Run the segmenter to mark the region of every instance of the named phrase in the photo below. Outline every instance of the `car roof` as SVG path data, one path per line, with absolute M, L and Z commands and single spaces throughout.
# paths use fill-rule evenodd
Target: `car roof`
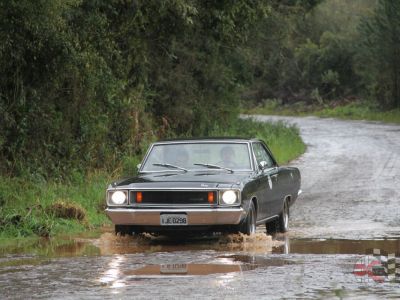
M 186 142 L 190 143 L 197 142 L 211 141 L 213 142 L 217 141 L 226 142 L 252 142 L 250 141 L 257 142 L 261 140 L 254 138 L 234 137 L 201 137 L 199 138 L 185 138 L 167 139 L 161 140 L 154 143 L 170 143 L 177 142 L 181 143 Z

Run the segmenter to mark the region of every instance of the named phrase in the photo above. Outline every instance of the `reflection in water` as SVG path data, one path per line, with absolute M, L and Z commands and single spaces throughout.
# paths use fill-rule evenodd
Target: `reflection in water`
M 167 262 L 160 264 L 155 264 L 139 265 L 135 264 L 135 258 L 124 255 L 116 255 L 109 258 L 111 259 L 107 266 L 107 269 L 97 281 L 111 288 L 116 288 L 125 287 L 134 284 L 137 280 L 148 279 L 161 279 L 215 275 L 214 285 L 223 286 L 229 283 L 246 272 L 261 268 L 282 266 L 294 263 L 291 261 L 275 257 L 269 258 L 253 255 L 224 255 L 215 257 L 212 263 L 180 262 L 173 263 Z M 137 266 L 132 268 L 131 265 Z
M 125 283 L 121 280 L 121 266 L 124 262 L 126 259 L 126 257 L 122 255 L 115 255 L 111 260 L 108 265 L 107 269 L 98 280 L 101 283 L 106 284 L 111 286 L 109 287 L 115 288 L 124 287 Z
M 35 240 L 17 241 L 14 243 L 8 244 L 4 246 L 0 245 L 0 257 L 3 256 L 12 254 L 13 255 L 28 254 L 47 258 L 58 257 L 73 257 L 89 255 L 91 256 L 99 254 L 99 249 L 88 242 L 88 239 L 74 239 L 66 238 L 68 239 L 56 238 L 43 238 Z
M 335 239 L 290 239 L 286 236 L 280 238 L 284 244 L 274 249 L 273 253 L 283 253 L 312 254 L 360 254 L 362 255 L 367 253 L 369 249 L 380 249 L 385 251 L 388 253 L 396 253 L 400 254 L 400 240 L 396 239 L 390 240 L 391 239 L 369 240 L 357 240 Z
M 240 272 L 248 270 L 247 265 L 229 264 L 195 264 L 178 263 L 174 264 L 149 265 L 142 267 L 138 269 L 132 270 L 125 272 L 125 276 L 132 276 L 136 278 L 141 278 L 171 276 L 194 276 L 215 274 L 222 273 Z

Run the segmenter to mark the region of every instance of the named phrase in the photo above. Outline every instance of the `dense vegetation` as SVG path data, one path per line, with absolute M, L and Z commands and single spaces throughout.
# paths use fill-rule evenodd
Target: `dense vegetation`
M 323 103 L 346 99 L 367 99 L 379 109 L 400 108 L 400 3 L 394 0 L 263 0 L 214 1 L 206 0 L 2 0 L 0 6 L 0 175 L 2 180 L 0 192 L 0 214 L 18 223 L 22 213 L 15 215 L 5 212 L 5 204 L 12 201 L 7 186 L 17 187 L 11 183 L 27 184 L 34 202 L 44 195 L 36 188 L 45 189 L 46 185 L 86 181 L 93 174 L 114 174 L 134 165 L 150 141 L 161 138 L 179 136 L 207 136 L 219 133 L 230 135 L 261 134 L 248 125 L 237 121 L 239 109 L 259 104 L 268 99 L 281 103 Z M 294 151 L 281 160 L 287 160 L 301 153 L 302 147 L 293 146 Z M 272 127 L 263 136 L 274 135 Z M 277 127 L 285 133 L 283 126 Z
M 216 125 L 225 127 L 237 117 L 239 99 L 237 92 L 240 81 L 235 58 L 239 47 L 245 44 L 252 25 L 266 14 L 267 6 L 253 1 L 160 1 L 156 0 L 52 1 L 54 0 L 24 1 L 1 1 L 0 6 L 0 69 L 0 123 L 0 172 L 4 174 L 51 178 L 61 177 L 72 172 L 106 167 L 112 170 L 119 158 L 139 153 L 149 140 L 172 135 L 207 135 Z
M 150 0 L 62 0 L 16 1 L 7 0 L 0 3 L 0 128 L 0 174 L 48 179 L 61 179 L 71 173 L 103 168 L 114 170 L 122 158 L 140 153 L 150 140 L 179 135 L 207 136 L 217 127 L 228 127 L 236 118 L 241 105 L 245 107 L 269 99 L 279 99 L 282 103 L 304 101 L 320 102 L 355 97 L 369 97 L 386 108 L 400 107 L 400 3 L 393 0 L 346 0 L 224 1 L 177 0 L 166 1 Z
M 290 13 L 286 10 L 278 12 L 272 24 L 278 28 L 285 28 L 271 33 L 268 29 L 260 32 L 266 39 L 252 39 L 256 43 L 253 49 L 264 51 L 261 59 L 255 60 L 253 84 L 245 94 L 249 100 L 253 99 L 256 105 L 246 105 L 245 111 L 249 113 L 296 114 L 309 114 L 350 118 L 400 122 L 400 2 L 392 0 L 325 0 L 306 13 Z M 266 47 L 271 44 L 273 40 L 273 47 Z
M 309 11 L 280 9 L 264 21 L 273 24 L 268 27 L 264 25 L 257 34 L 262 37 L 253 39 L 254 49 L 263 55 L 254 55 L 253 80 L 253 87 L 248 90 L 247 99 L 257 99 L 258 103 L 268 99 L 274 99 L 283 104 L 302 102 L 306 104 L 326 104 L 351 101 L 355 99 L 361 99 L 384 110 L 400 108 L 400 76 L 400 2 L 393 0 L 325 0 Z M 270 31 L 271 26 L 277 29 Z

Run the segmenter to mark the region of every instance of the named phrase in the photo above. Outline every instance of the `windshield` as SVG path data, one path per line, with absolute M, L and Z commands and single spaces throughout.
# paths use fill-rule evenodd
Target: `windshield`
M 248 171 L 251 170 L 251 166 L 248 143 L 217 143 L 205 142 L 203 143 L 182 143 L 158 144 L 154 145 L 145 162 L 142 169 L 143 172 L 160 171 L 205 170 L 209 169 L 218 170 Z

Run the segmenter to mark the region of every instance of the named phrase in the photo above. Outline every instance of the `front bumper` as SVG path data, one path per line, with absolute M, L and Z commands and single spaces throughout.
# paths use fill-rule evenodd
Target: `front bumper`
M 188 225 L 232 225 L 239 224 L 246 214 L 242 207 L 238 207 L 236 208 L 223 208 L 201 209 L 142 209 L 120 208 L 107 208 L 106 213 L 113 223 L 119 225 L 131 225 L 154 226 L 160 226 L 160 213 L 186 213 L 188 220 Z

